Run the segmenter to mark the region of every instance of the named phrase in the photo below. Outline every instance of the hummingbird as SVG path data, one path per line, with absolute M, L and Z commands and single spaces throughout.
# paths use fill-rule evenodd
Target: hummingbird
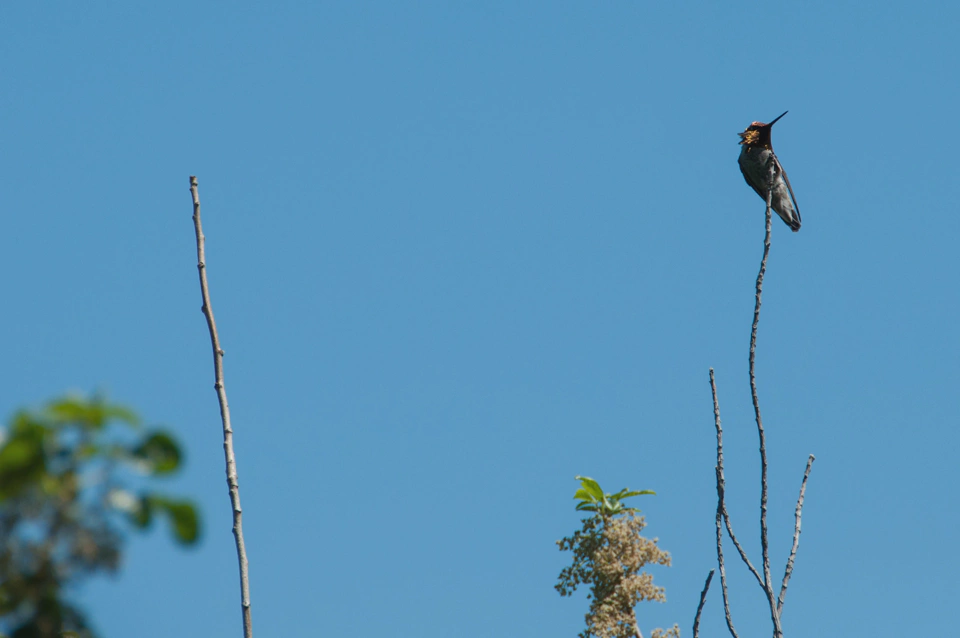
M 795 233 L 800 229 L 801 220 L 798 206 L 788 178 L 772 148 L 771 139 L 771 127 L 788 112 L 784 112 L 768 124 L 754 121 L 739 135 L 741 139 L 741 151 L 738 161 L 742 173 L 748 185 L 766 202 L 768 179 L 773 179 L 769 185 L 772 190 L 771 207 Z

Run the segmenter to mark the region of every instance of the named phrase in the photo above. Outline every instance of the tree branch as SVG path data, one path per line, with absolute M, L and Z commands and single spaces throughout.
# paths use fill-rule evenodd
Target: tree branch
M 767 518 L 768 484 L 768 469 L 765 442 L 765 435 L 760 410 L 756 383 L 755 366 L 756 342 L 762 296 L 762 285 L 771 243 L 771 216 L 772 186 L 768 186 L 766 196 L 764 251 L 756 283 L 755 307 L 751 335 L 749 354 L 749 374 L 754 411 L 759 435 L 761 463 L 761 510 L 760 515 L 763 581 L 763 588 L 768 600 L 774 629 L 773 638 L 782 638 L 782 631 L 778 610 L 774 594 L 770 569 Z M 768 184 L 772 184 L 775 177 L 775 166 L 771 166 L 771 173 Z
M 706 579 L 704 587 L 701 593 L 700 600 L 695 617 L 693 628 L 693 638 L 699 638 L 699 627 L 701 615 L 705 602 L 706 598 L 715 570 L 711 569 Z
M 778 614 L 781 612 L 784 604 L 786 592 L 789 580 L 792 574 L 801 531 L 801 518 L 806 486 L 815 457 L 811 453 L 808 460 L 802 481 L 799 495 L 795 511 L 795 527 L 792 546 L 786 566 L 779 596 L 777 607 Z
M 722 526 L 721 521 L 724 517 L 725 505 L 724 501 L 725 489 L 725 483 L 723 475 L 723 462 L 722 431 L 714 372 L 713 368 L 710 368 L 709 373 L 714 405 L 715 422 L 717 433 L 717 456 L 716 477 L 718 500 L 716 519 L 716 534 L 718 565 L 720 573 L 722 595 L 726 622 L 731 635 L 735 638 L 739 638 L 733 625 L 729 602 L 724 560 L 722 546 Z
M 248 564 L 242 528 L 242 511 L 240 503 L 238 479 L 233 443 L 233 433 L 223 376 L 223 360 L 224 352 L 221 348 L 210 300 L 206 271 L 204 243 L 205 239 L 202 230 L 197 178 L 191 175 L 189 179 L 193 203 L 193 219 L 196 235 L 199 277 L 203 304 L 202 310 L 207 322 L 213 352 L 215 379 L 215 388 L 218 398 L 222 422 L 227 483 L 233 514 L 233 532 L 236 543 L 240 574 L 242 617 L 244 638 L 252 638 L 251 606 L 249 590 Z
M 722 452 L 722 429 L 715 380 L 713 371 L 711 368 L 710 378 L 714 407 L 715 424 L 718 435 L 718 455 L 717 474 L 718 490 L 721 512 L 728 534 L 742 559 L 761 587 L 764 588 L 763 580 L 743 549 L 733 531 L 728 511 L 725 504 L 725 481 Z
M 743 561 L 756 579 L 759 585 L 763 588 L 764 584 L 761 576 L 747 556 L 741 545 L 733 532 L 729 514 L 724 501 L 723 508 L 723 515 L 725 524 L 728 534 L 741 557 Z

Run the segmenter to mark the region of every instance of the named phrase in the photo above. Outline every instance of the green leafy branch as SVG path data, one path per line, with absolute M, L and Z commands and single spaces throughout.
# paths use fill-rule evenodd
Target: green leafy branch
M 5 627 L 14 627 L 11 636 L 75 635 L 85 638 L 95 635 L 81 611 L 60 596 L 64 589 L 95 573 L 115 571 L 119 565 L 124 539 L 124 520 L 135 529 L 146 529 L 159 514 L 168 519 L 174 539 L 181 545 L 195 544 L 200 534 L 200 518 L 192 501 L 149 489 L 149 479 L 173 474 L 181 467 L 183 454 L 173 434 L 160 428 L 144 429 L 133 411 L 95 396 L 91 399 L 69 396 L 52 402 L 39 411 L 19 411 L 0 432 L 0 537 L 6 541 L 0 545 L 0 619 Z
M 575 492 L 574 499 L 581 501 L 576 506 L 576 511 L 588 511 L 597 513 L 604 517 L 614 516 L 623 513 L 639 511 L 636 507 L 625 507 L 621 502 L 627 498 L 642 495 L 656 495 L 653 490 L 630 491 L 627 487 L 614 494 L 604 493 L 598 482 L 589 477 L 581 476 L 575 478 L 580 481 L 582 487 Z

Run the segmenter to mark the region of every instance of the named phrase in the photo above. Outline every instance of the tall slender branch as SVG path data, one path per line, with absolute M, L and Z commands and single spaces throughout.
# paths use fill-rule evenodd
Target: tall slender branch
M 761 462 L 761 527 L 762 565 L 764 573 L 764 583 L 769 584 L 771 580 L 769 569 L 769 550 L 767 540 L 767 500 L 768 496 L 767 465 L 765 442 L 765 434 L 761 416 L 756 383 L 755 364 L 756 346 L 758 326 L 762 301 L 762 288 L 770 246 L 771 228 L 771 191 L 767 191 L 766 221 L 766 231 L 763 255 L 756 283 L 755 306 L 749 352 L 749 375 L 754 411 L 759 434 Z
M 768 469 L 765 442 L 765 433 L 761 416 L 756 383 L 755 362 L 757 332 L 762 300 L 762 287 L 771 241 L 771 212 L 772 188 L 768 187 L 766 197 L 764 250 L 756 283 L 755 307 L 751 335 L 749 354 L 749 374 L 754 411 L 759 434 L 761 465 L 761 510 L 760 515 L 762 563 L 764 581 L 763 588 L 768 599 L 774 630 L 774 638 L 781 638 L 782 634 L 779 615 L 773 589 L 770 567 L 767 519 L 768 483 Z M 768 184 L 773 184 L 775 167 L 772 166 Z
M 704 587 L 701 593 L 700 600 L 693 625 L 693 638 L 699 638 L 699 626 L 702 612 L 710 585 L 715 572 L 715 570 L 711 569 L 706 579 Z
M 806 486 L 815 457 L 812 453 L 808 458 L 808 460 L 802 481 L 799 495 L 795 511 L 795 527 L 792 546 L 785 569 L 784 575 L 778 600 L 777 608 L 778 614 L 782 611 L 786 592 L 790 577 L 792 576 L 795 558 L 797 552 L 801 528 L 801 518 Z
M 730 609 L 722 544 L 723 530 L 721 521 L 724 517 L 725 505 L 724 499 L 725 493 L 725 484 L 723 472 L 723 460 L 722 431 L 714 372 L 713 368 L 710 368 L 709 373 L 714 405 L 715 422 L 717 434 L 717 461 L 716 470 L 718 501 L 716 517 L 716 535 L 718 564 L 721 580 L 721 587 L 726 622 L 731 635 L 735 638 L 739 637 L 734 627 Z
M 206 319 L 210 335 L 214 362 L 215 382 L 214 386 L 218 397 L 222 422 L 227 484 L 233 515 L 233 532 L 236 543 L 240 575 L 242 615 L 244 638 L 252 638 L 251 606 L 249 588 L 248 563 L 242 528 L 242 511 L 240 501 L 237 470 L 233 444 L 233 433 L 223 375 L 223 360 L 224 352 L 220 344 L 210 298 L 207 279 L 204 244 L 205 240 L 202 230 L 197 177 L 190 176 L 190 190 L 193 202 L 193 219 L 196 236 L 199 278 L 203 304 L 202 311 Z

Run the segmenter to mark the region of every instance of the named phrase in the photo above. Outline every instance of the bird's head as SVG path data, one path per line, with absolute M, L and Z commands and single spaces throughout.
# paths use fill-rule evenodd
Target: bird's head
M 741 137 L 740 145 L 755 146 L 761 146 L 768 149 L 772 149 L 771 140 L 771 130 L 773 125 L 788 112 L 785 112 L 769 123 L 765 123 L 754 121 L 742 132 L 737 134 Z

